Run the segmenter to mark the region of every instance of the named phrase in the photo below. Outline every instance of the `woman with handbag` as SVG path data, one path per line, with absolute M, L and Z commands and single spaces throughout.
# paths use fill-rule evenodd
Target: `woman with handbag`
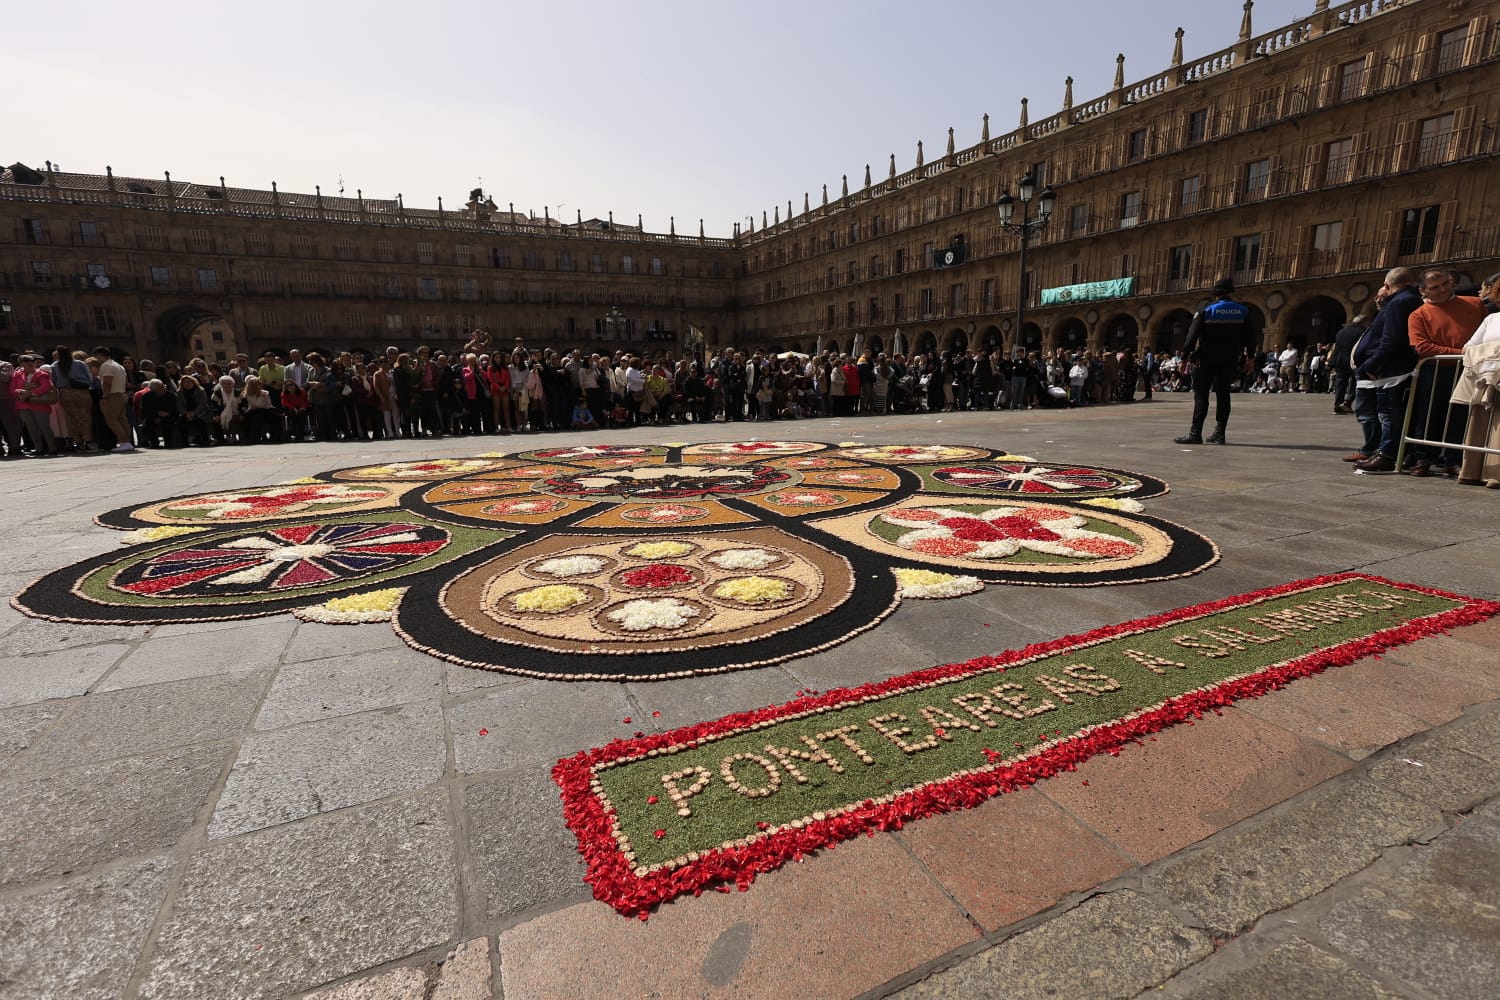
M 51 373 L 40 365 L 41 358 L 34 354 L 25 354 L 20 357 L 21 367 L 12 374 L 12 384 L 17 410 L 23 426 L 33 445 L 33 454 L 37 457 L 53 457 L 61 454 L 57 440 L 52 431 L 50 421 L 52 407 L 60 398 L 54 386 Z
M 93 399 L 90 389 L 92 382 L 86 362 L 65 346 L 58 346 L 53 351 L 50 372 L 53 385 L 59 396 L 62 420 L 59 426 L 59 437 L 66 439 L 74 450 L 94 450 L 92 410 Z

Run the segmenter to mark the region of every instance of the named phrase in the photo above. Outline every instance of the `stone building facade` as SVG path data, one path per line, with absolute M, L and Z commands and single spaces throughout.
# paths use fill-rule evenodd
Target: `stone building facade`
M 1235 45 L 1186 61 L 1180 30 L 1168 68 L 1129 84 L 1121 55 L 1109 94 L 1076 102 L 1066 81 L 1061 112 L 1033 122 L 1023 100 L 1018 128 L 992 139 L 986 115 L 978 144 L 958 150 L 951 128 L 945 153 L 898 174 L 893 155 L 885 175 L 819 198 L 725 239 L 644 229 L 607 220 L 563 222 L 502 211 L 477 190 L 462 209 L 412 209 L 402 203 L 191 183 L 11 168 L 0 173 L 0 346 L 102 343 L 142 356 L 225 355 L 274 347 L 453 346 L 475 327 L 560 347 L 693 350 L 698 347 L 849 348 L 857 334 L 873 348 L 1178 346 L 1213 281 L 1228 274 L 1265 318 L 1267 344 L 1318 342 L 1370 303 L 1384 269 L 1401 264 L 1446 266 L 1478 279 L 1500 262 L 1500 191 L 1489 180 L 1500 141 L 1500 25 L 1494 4 L 1470 0 L 1318 1 L 1312 15 L 1268 33 L 1254 33 L 1248 1 Z M 1000 226 L 995 204 L 1027 173 L 1056 192 L 1055 213 L 1029 243 L 1023 280 L 1019 238 Z M 1024 282 L 1024 323 L 1016 322 Z

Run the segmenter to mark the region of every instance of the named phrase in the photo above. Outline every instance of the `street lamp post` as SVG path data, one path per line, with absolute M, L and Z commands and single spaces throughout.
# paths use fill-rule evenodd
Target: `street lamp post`
M 1020 237 L 1019 278 L 1016 339 L 1011 351 L 1021 345 L 1024 334 L 1024 317 L 1027 291 L 1026 284 L 1026 251 L 1031 235 L 1046 227 L 1050 221 L 1057 195 L 1049 185 L 1043 190 L 1038 201 L 1038 210 L 1036 219 L 1029 218 L 1029 206 L 1036 193 L 1036 181 L 1034 176 L 1028 172 L 1018 183 L 1019 199 L 1012 197 L 1007 191 L 1002 193 L 997 205 L 1001 229 L 1006 232 L 1016 234 Z M 1019 222 L 1014 221 L 1015 205 L 1018 199 L 1021 204 L 1021 218 Z

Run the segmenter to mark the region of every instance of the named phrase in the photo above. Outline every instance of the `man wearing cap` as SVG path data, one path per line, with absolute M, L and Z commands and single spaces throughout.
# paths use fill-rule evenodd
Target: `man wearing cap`
M 1216 429 L 1206 440 L 1210 443 L 1223 444 L 1231 407 L 1230 386 L 1240 373 L 1246 351 L 1253 350 L 1260 339 L 1262 322 L 1259 315 L 1248 306 L 1233 299 L 1234 285 L 1230 278 L 1222 278 L 1213 287 L 1215 301 L 1194 315 L 1185 344 L 1185 355 L 1194 365 L 1193 382 L 1195 399 L 1191 427 L 1188 433 L 1173 440 L 1180 444 L 1203 444 L 1202 428 L 1207 415 L 1210 388 L 1216 396 Z

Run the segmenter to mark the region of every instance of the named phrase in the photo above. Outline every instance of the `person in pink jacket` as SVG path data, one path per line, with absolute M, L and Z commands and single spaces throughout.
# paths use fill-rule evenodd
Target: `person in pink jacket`
M 26 431 L 32 441 L 36 457 L 48 457 L 62 454 L 50 425 L 50 414 L 58 396 L 54 388 L 50 372 L 40 365 L 40 358 L 34 354 L 25 354 L 20 357 L 21 367 L 12 374 L 12 387 L 19 416 Z

